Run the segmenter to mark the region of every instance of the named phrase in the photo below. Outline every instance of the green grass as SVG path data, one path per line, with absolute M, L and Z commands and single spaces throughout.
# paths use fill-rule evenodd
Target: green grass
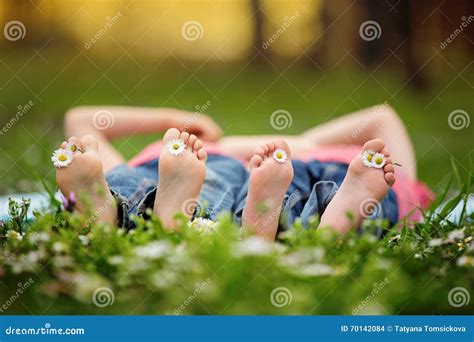
M 0 281 L 3 286 L 0 299 L 2 313 L 11 314 L 308 314 L 465 314 L 473 312 L 474 304 L 465 298 L 474 284 L 473 217 L 466 218 L 456 225 L 442 222 L 447 213 L 425 212 L 426 222 L 411 228 L 388 232 L 385 238 L 378 240 L 369 231 L 361 236 L 351 233 L 343 237 L 325 228 L 315 230 L 316 222 L 306 231 L 297 223 L 293 229 L 281 235 L 277 244 L 263 242 L 251 236 L 243 236 L 238 228 L 224 217 L 213 230 L 189 228 L 182 217 L 179 234 L 165 230 L 155 217 L 146 222 L 137 218 L 138 227 L 128 233 L 115 227 L 93 224 L 84 216 L 61 211 L 57 203 L 53 203 L 48 214 L 36 214 L 35 223 L 25 223 L 19 215 L 0 229 Z M 447 205 L 446 211 L 456 205 L 466 192 Z

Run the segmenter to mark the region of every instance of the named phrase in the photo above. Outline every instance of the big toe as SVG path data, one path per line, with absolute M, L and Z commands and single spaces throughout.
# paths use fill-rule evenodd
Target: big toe
M 169 141 L 173 139 L 177 139 L 180 137 L 181 133 L 178 129 L 174 128 L 171 128 L 166 131 L 166 132 L 163 139 L 165 141 Z
M 273 145 L 275 149 L 275 152 L 277 150 L 281 150 L 285 151 L 289 159 L 291 156 L 291 152 L 289 146 L 286 141 L 282 139 L 279 139 L 274 141 Z M 271 151 L 272 154 L 274 151 Z
M 370 140 L 365 143 L 363 149 L 366 150 L 371 150 L 375 152 L 381 152 L 385 146 L 385 144 L 383 140 L 378 138 L 376 139 Z

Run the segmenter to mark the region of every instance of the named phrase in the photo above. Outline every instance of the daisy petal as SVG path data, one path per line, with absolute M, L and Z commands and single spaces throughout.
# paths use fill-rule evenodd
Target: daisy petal
M 285 163 L 287 159 L 288 156 L 286 152 L 282 149 L 276 149 L 273 154 L 273 157 L 277 162 L 281 163 Z
M 177 156 L 181 155 L 186 149 L 186 145 L 182 140 L 178 139 L 173 139 L 167 143 L 166 146 L 170 154 Z
M 51 158 L 51 160 L 56 168 L 61 168 L 66 167 L 71 163 L 73 159 L 73 155 L 69 150 L 60 148 L 62 149 L 55 150 Z

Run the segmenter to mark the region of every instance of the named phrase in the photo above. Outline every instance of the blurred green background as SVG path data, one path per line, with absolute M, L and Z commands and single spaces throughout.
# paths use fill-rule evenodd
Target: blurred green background
M 193 111 L 210 101 L 207 112 L 223 127 L 225 134 L 296 133 L 343 114 L 386 101 L 396 109 L 406 124 L 416 148 L 420 178 L 438 191 L 453 174 L 452 160 L 463 175 L 472 170 L 469 161 L 473 155 L 474 140 L 471 119 L 474 108 L 472 99 L 474 83 L 474 22 L 472 1 L 443 2 L 439 1 L 400 1 L 396 3 L 368 1 L 239 1 L 121 1 L 0 0 L 0 22 L 3 29 L 0 38 L 0 130 L 0 194 L 41 189 L 37 177 L 53 180 L 54 170 L 49 160 L 51 153 L 63 139 L 62 118 L 67 109 L 79 105 L 120 105 L 176 107 Z M 158 136 L 133 136 L 114 143 L 129 158 Z M 277 108 L 286 110 L 292 114 L 292 126 L 282 131 L 275 131 L 270 124 L 270 116 Z M 464 111 L 462 129 L 452 129 L 447 118 L 455 110 Z M 366 37 L 361 29 L 368 20 L 375 21 L 375 38 Z M 11 30 L 12 22 L 20 22 L 18 36 Z M 18 111 L 31 101 L 33 105 L 19 117 Z

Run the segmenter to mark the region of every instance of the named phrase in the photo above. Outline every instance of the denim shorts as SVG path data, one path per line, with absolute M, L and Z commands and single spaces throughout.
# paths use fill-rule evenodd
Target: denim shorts
M 342 163 L 313 161 L 305 162 L 293 159 L 294 176 L 285 197 L 280 215 L 279 231 L 288 230 L 298 218 L 304 227 L 308 227 L 312 218 L 322 215 L 325 209 L 339 188 L 346 174 L 348 166 Z M 209 155 L 206 167 L 206 177 L 200 193 L 194 215 L 210 219 L 216 221 L 221 214 L 231 214 L 235 223 L 240 225 L 249 185 L 249 173 L 239 160 L 219 155 Z M 131 167 L 127 165 L 120 165 L 106 174 L 106 179 L 113 194 L 117 199 L 119 210 L 119 225 L 127 229 L 135 227 L 132 219 L 133 215 L 145 217 L 148 208 L 153 209 L 158 179 L 158 168 L 159 158 L 137 167 Z M 376 209 L 368 219 L 374 222 L 387 221 L 389 226 L 395 225 L 398 220 L 397 196 L 391 189 Z M 380 226 L 375 234 L 382 235 L 383 230 Z

